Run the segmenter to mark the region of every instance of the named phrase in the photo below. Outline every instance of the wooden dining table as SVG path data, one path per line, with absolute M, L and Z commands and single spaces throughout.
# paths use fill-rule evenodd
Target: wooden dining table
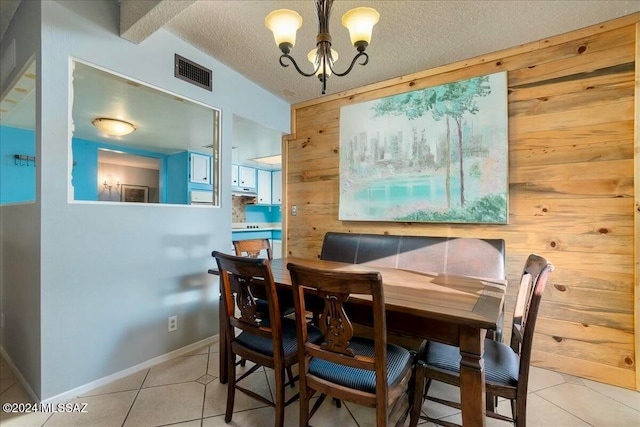
M 506 280 L 437 273 L 427 273 L 361 264 L 354 264 L 292 257 L 271 260 L 274 281 L 281 292 L 291 288 L 291 279 L 286 267 L 289 262 L 317 268 L 341 271 L 376 271 L 382 274 L 386 312 L 387 334 L 392 335 L 432 340 L 458 346 L 461 354 L 460 368 L 462 420 L 464 426 L 485 426 L 485 383 L 483 358 L 484 340 L 488 330 L 496 330 L 502 311 L 507 284 Z M 372 324 L 370 307 L 371 301 L 354 295 L 350 298 L 349 315 L 354 322 L 367 326 Z M 220 382 L 226 384 L 228 377 L 223 332 L 221 327 L 220 346 Z M 217 270 L 208 270 L 213 274 L 218 274 Z

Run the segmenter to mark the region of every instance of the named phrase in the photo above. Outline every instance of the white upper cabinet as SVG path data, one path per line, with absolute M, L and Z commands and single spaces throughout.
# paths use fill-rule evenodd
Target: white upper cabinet
M 271 172 L 266 170 L 262 170 L 258 169 L 257 174 L 258 184 L 257 188 L 258 196 L 258 204 L 272 204 L 272 179 Z
M 272 199 L 271 204 L 282 204 L 282 171 L 273 171 L 272 174 L 272 183 L 271 187 L 272 195 Z
M 196 153 L 190 153 L 190 181 L 194 183 L 211 184 L 211 157 L 209 156 Z
M 239 184 L 239 169 L 238 165 L 232 165 L 232 186 L 237 187 Z
M 239 170 L 239 182 L 238 186 L 248 188 L 256 188 L 256 169 L 254 168 L 243 166 L 239 166 L 238 170 Z

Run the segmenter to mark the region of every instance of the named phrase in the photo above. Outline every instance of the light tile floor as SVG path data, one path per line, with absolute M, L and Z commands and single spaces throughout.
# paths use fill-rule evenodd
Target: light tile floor
M 93 390 L 71 401 L 86 404 L 87 413 L 45 413 L 15 414 L 0 412 L 0 426 L 5 427 L 23 426 L 68 427 L 76 426 L 91 427 L 113 426 L 136 427 L 154 426 L 207 427 L 225 426 L 224 415 L 226 404 L 226 385 L 221 385 L 218 380 L 219 346 L 215 343 Z M 532 368 L 529 388 L 527 425 L 533 427 L 589 426 L 606 427 L 640 427 L 640 393 L 538 368 Z M 345 402 L 340 410 L 328 398 L 310 422 L 315 427 L 373 426 L 375 414 L 373 410 Z M 232 426 L 271 427 L 274 421 L 273 409 L 237 392 Z M 29 397 L 3 359 L 0 363 L 0 403 L 15 402 L 29 402 Z M 246 386 L 270 398 L 274 386 L 273 371 L 260 369 L 244 381 Z M 460 415 L 458 411 L 428 401 L 423 407 L 431 416 L 460 423 Z M 295 402 L 286 408 L 285 426 L 298 426 L 298 404 Z M 458 389 L 434 382 L 433 393 L 455 398 Z M 509 426 L 509 423 L 489 419 L 486 426 Z M 509 411 L 508 401 L 499 404 L 499 411 Z M 288 388 L 286 396 L 291 396 L 297 390 Z M 421 422 L 422 427 L 434 424 Z

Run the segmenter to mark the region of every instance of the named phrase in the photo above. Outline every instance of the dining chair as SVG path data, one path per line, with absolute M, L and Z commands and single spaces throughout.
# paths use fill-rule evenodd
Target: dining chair
M 276 409 L 275 426 L 282 427 L 284 420 L 284 409 L 288 404 L 297 399 L 297 395 L 285 402 L 284 388 L 289 383 L 285 383 L 285 371 L 298 363 L 298 341 L 296 337 L 296 320 L 280 316 L 279 304 L 269 260 L 234 256 L 215 251 L 211 254 L 215 257 L 221 277 L 222 309 L 224 310 L 223 323 L 227 361 L 229 376 L 225 422 L 229 423 L 232 418 L 236 389 Z M 272 368 L 275 375 L 275 398 L 272 402 L 258 394 L 237 384 L 262 366 Z M 259 288 L 263 289 L 269 309 L 267 318 L 263 318 L 257 315 L 257 303 L 254 294 Z M 242 359 L 251 361 L 256 364 L 236 379 L 236 355 Z M 318 342 L 322 337 L 320 330 L 314 326 L 305 324 L 304 332 L 311 342 Z
M 233 241 L 233 245 L 237 256 L 245 256 L 251 258 L 260 258 L 261 252 L 266 250 L 267 257 L 269 260 L 273 260 L 273 254 L 269 239 L 265 238 L 260 239 L 240 240 Z
M 300 426 L 307 426 L 310 419 L 328 395 L 336 399 L 376 408 L 376 425 L 380 427 L 387 426 L 394 417 L 398 417 L 396 426 L 403 425 L 413 406 L 413 393 L 412 388 L 414 355 L 402 347 L 387 343 L 385 312 L 382 278 L 379 272 L 342 272 L 312 268 L 288 262 L 287 267 L 290 271 L 296 316 L 306 313 L 305 296 L 313 295 L 324 300 L 324 308 L 319 317 L 319 326 L 324 338 L 321 344 L 310 341 L 302 322 L 298 323 L 299 380 L 300 394 Z M 353 336 L 353 326 L 348 317 L 349 307 L 347 301 L 351 293 L 371 297 L 371 317 L 374 328 L 373 339 Z M 309 412 L 309 401 L 316 392 L 322 393 Z M 410 414 L 418 420 L 419 406 Z M 415 400 L 420 404 L 421 392 Z
M 534 331 L 540 303 L 549 275 L 554 269 L 553 264 L 542 256 L 531 254 L 526 261 L 521 277 L 513 318 L 510 345 L 490 339 L 485 339 L 483 356 L 485 375 L 485 387 L 487 395 L 487 416 L 512 423 L 517 427 L 526 427 L 526 417 L 527 390 Z M 424 341 L 418 354 L 418 370 L 423 370 L 426 380 L 423 393 L 425 399 L 460 409 L 460 404 L 428 395 L 429 389 L 433 380 L 439 381 L 459 387 L 460 352 L 458 347 L 431 341 Z M 495 412 L 493 400 L 489 396 L 503 397 L 510 400 L 512 417 L 508 417 Z M 436 424 L 446 426 L 456 426 L 456 424 L 426 416 L 422 417 Z
M 259 239 L 237 240 L 232 241 L 236 256 L 243 256 L 255 259 L 260 258 L 263 252 L 267 255 L 267 259 L 273 260 L 273 253 L 269 239 L 264 238 Z M 294 313 L 293 302 L 290 293 L 278 293 L 281 313 L 282 316 L 288 316 Z M 259 317 L 268 318 L 268 305 L 266 299 L 259 297 L 257 299 L 257 313 Z M 294 388 L 293 377 L 290 367 L 287 371 L 290 381 L 291 387 Z M 239 364 L 244 367 L 246 361 L 242 359 Z
M 267 259 L 272 260 L 273 258 L 273 254 L 269 239 L 265 238 L 260 239 L 240 240 L 233 241 L 234 250 L 237 256 L 244 256 L 255 259 L 266 253 Z M 281 312 L 283 316 L 291 315 L 294 311 L 293 302 L 290 294 L 281 292 L 279 295 Z M 262 298 L 258 298 L 258 303 L 257 307 L 259 314 L 264 315 L 266 318 L 268 307 L 266 301 Z

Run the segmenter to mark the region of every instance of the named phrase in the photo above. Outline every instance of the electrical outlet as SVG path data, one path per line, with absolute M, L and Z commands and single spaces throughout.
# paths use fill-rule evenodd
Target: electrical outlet
M 297 205 L 292 205 L 291 208 L 291 214 L 292 216 L 296 216 L 297 214 Z
M 169 332 L 178 330 L 177 329 L 177 316 L 172 316 L 168 318 L 168 330 Z

